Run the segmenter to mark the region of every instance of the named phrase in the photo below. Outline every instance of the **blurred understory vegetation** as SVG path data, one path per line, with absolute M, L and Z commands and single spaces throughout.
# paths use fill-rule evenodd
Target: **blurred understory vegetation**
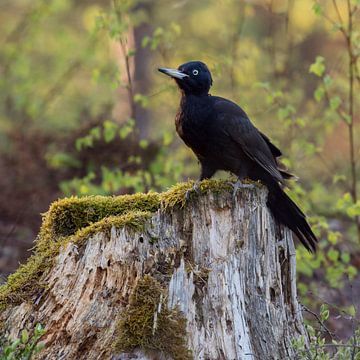
M 40 224 L 40 213 L 45 212 L 53 200 L 68 195 L 121 194 L 152 190 L 161 191 L 180 181 L 199 176 L 199 167 L 193 155 L 175 135 L 174 118 L 179 102 L 179 94 L 174 82 L 156 73 L 159 66 L 175 67 L 189 60 L 201 60 L 208 64 L 215 80 L 211 93 L 229 98 L 241 105 L 255 124 L 284 151 L 283 163 L 301 179 L 290 185 L 290 194 L 306 212 L 320 240 L 319 250 L 315 256 L 297 247 L 300 301 L 313 312 L 320 303 L 330 303 L 335 314 L 326 321 L 339 338 L 350 336 L 359 319 L 358 315 L 360 284 L 360 202 L 358 198 L 360 141 L 359 108 L 360 0 L 253 0 L 190 1 L 184 0 L 157 1 L 123 0 L 1 0 L 0 5 L 0 225 L 0 271 L 5 276 L 27 257 Z

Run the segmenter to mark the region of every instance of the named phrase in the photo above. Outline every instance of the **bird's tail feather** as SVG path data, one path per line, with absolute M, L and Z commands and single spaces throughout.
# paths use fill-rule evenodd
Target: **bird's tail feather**
M 273 183 L 271 187 L 269 187 L 268 205 L 276 220 L 285 225 L 293 231 L 308 251 L 315 252 L 316 248 L 317 239 L 307 221 L 304 213 L 300 209 L 286 194 L 277 183 Z
M 283 178 L 287 180 L 293 180 L 297 181 L 298 179 L 299 178 L 295 175 L 290 173 L 285 170 L 281 169 L 279 169 L 279 171 Z

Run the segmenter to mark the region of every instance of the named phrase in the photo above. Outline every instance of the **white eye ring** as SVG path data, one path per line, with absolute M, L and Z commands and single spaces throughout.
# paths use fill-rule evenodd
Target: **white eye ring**
M 198 75 L 199 71 L 195 69 L 192 71 L 193 75 Z

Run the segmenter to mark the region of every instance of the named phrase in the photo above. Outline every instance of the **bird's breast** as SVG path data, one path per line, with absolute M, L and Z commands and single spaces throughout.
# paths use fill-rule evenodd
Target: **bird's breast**
M 211 150 L 211 146 L 209 146 L 209 141 L 211 129 L 211 124 L 207 120 L 206 116 L 200 114 L 193 116 L 191 114 L 181 111 L 177 115 L 175 120 L 176 130 L 178 134 L 188 147 L 190 147 L 198 157 L 205 157 L 209 155 L 209 151 Z

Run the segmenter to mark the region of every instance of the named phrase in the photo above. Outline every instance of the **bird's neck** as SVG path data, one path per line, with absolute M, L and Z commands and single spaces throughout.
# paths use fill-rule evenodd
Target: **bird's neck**
M 183 91 L 181 93 L 181 104 L 188 103 L 201 101 L 209 96 L 211 96 L 208 92 L 198 93 L 187 93 Z
M 178 115 L 182 122 L 192 122 L 194 121 L 198 123 L 200 120 L 202 121 L 206 119 L 210 110 L 209 101 L 209 94 L 205 93 L 200 95 L 198 94 L 182 94 L 179 111 Z
M 189 92 L 182 89 L 181 92 L 182 98 L 186 97 L 189 98 L 201 98 L 209 96 L 209 95 L 208 91 L 198 92 Z

